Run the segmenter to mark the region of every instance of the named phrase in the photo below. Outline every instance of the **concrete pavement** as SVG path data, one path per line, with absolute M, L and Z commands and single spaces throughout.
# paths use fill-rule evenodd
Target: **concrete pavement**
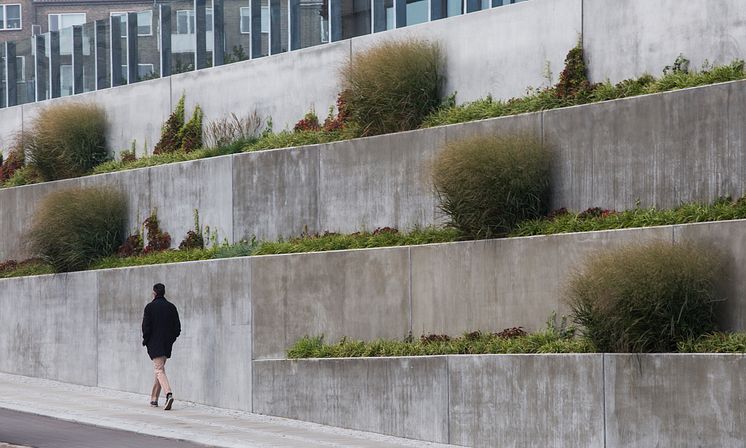
M 0 373 L 0 408 L 40 415 L 73 422 L 161 437 L 182 440 L 214 447 L 371 447 L 443 447 L 448 446 L 331 427 L 309 423 L 211 407 L 180 401 L 176 402 L 173 410 L 169 412 L 149 407 L 148 396 Z

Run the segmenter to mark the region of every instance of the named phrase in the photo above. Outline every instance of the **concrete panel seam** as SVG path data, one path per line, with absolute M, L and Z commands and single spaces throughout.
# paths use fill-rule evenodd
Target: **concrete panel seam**
M 411 246 L 407 247 L 408 259 L 408 297 L 409 319 L 409 335 L 413 335 L 413 278 L 412 255 L 412 250 Z
M 603 444 L 604 448 L 608 447 L 607 446 L 607 417 L 606 394 L 606 371 L 605 367 L 606 363 L 606 354 L 602 352 L 601 356 L 602 368 L 602 401 L 603 423 Z

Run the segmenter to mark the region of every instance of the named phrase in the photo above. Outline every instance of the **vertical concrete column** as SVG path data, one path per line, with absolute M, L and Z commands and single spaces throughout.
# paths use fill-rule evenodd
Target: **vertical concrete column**
M 395 6 L 395 27 L 398 28 L 405 27 L 407 23 L 407 11 L 406 7 L 407 5 L 406 0 L 394 0 Z
M 481 5 L 480 0 L 466 0 L 466 8 L 465 6 L 466 13 L 474 12 L 479 10 L 481 9 Z
M 97 20 L 95 23 L 94 45 L 95 57 L 95 89 L 98 90 L 106 87 L 108 84 L 106 79 L 107 75 L 106 48 L 107 37 L 106 33 L 107 25 L 107 20 Z
M 301 44 L 300 39 L 300 0 L 288 0 L 289 4 L 289 17 L 290 49 L 295 50 L 299 49 Z
M 251 42 L 251 51 L 250 58 L 257 58 L 262 56 L 261 47 L 261 0 L 250 0 L 251 16 L 251 32 L 250 36 Z
M 49 32 L 50 44 L 49 66 L 50 80 L 50 98 L 57 98 L 61 96 L 61 69 L 60 46 L 60 36 L 58 31 Z
M 111 87 L 114 87 L 122 85 L 122 78 L 121 74 L 122 58 L 121 46 L 120 42 L 121 36 L 121 21 L 120 17 L 110 17 L 110 71 Z
M 16 42 L 6 42 L 5 46 L 6 64 L 5 62 L 6 78 L 6 104 L 8 107 L 18 105 L 17 92 L 17 69 L 16 46 Z
M 282 53 L 282 40 L 281 17 L 281 0 L 269 0 L 270 14 L 270 54 Z
M 83 30 L 82 26 L 78 25 L 73 27 L 73 41 L 72 62 L 73 78 L 72 80 L 73 94 L 78 94 L 83 93 Z
M 46 41 L 44 35 L 36 35 L 34 38 L 34 44 L 36 49 L 35 54 L 35 95 L 36 101 L 41 101 L 47 99 L 46 95 L 48 84 L 48 62 L 46 56 Z
M 342 39 L 342 0 L 329 0 L 330 4 L 330 33 L 332 42 L 338 41 Z
M 207 67 L 206 48 L 206 0 L 194 0 L 195 28 L 195 70 Z
M 212 60 L 213 66 L 219 66 L 224 64 L 225 56 L 225 29 L 224 6 L 223 0 L 212 0 L 213 8 L 213 58 Z
M 171 76 L 171 60 L 172 54 L 171 47 L 171 9 L 169 5 L 160 4 L 159 7 L 159 18 L 160 25 L 159 29 L 160 55 L 160 77 Z
M 373 32 L 380 32 L 386 30 L 386 15 L 385 0 L 373 0 Z
M 128 72 L 127 80 L 128 84 L 134 83 L 139 81 L 139 74 L 138 41 L 138 14 L 134 12 L 127 13 L 127 62 Z

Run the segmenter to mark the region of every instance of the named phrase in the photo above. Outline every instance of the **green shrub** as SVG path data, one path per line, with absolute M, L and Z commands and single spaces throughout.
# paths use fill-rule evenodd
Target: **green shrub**
M 126 199 L 123 194 L 107 188 L 87 188 L 54 192 L 44 198 L 34 216 L 28 239 L 32 251 L 45 261 L 52 265 L 57 272 L 64 272 L 85 269 L 91 262 L 114 253 L 121 244 L 124 237 L 127 207 Z
M 29 130 L 24 133 L 23 142 L 26 152 L 27 162 L 43 181 L 48 181 L 81 176 L 90 172 L 94 167 L 107 159 L 106 137 L 107 121 L 103 109 L 97 105 L 82 103 L 69 103 L 44 107 L 32 121 Z
M 387 42 L 354 56 L 342 71 L 342 84 L 345 94 L 346 106 L 351 120 L 359 125 L 363 135 L 373 135 L 410 130 L 418 127 L 426 116 L 439 106 L 441 98 L 443 59 L 441 51 L 437 44 L 415 40 L 399 42 Z
M 154 149 L 154 154 L 164 154 L 176 152 L 181 148 L 181 140 L 178 135 L 184 125 L 185 117 L 185 95 L 182 95 L 178 102 L 176 107 L 162 127 L 160 140 L 156 145 Z
M 545 214 L 548 205 L 549 193 L 549 153 L 540 142 L 530 136 L 516 135 L 501 137 L 478 137 L 451 143 L 437 156 L 433 168 L 433 182 L 440 201 L 440 207 L 451 219 L 450 225 L 472 238 L 486 238 L 504 235 L 522 221 L 536 218 Z
M 704 335 L 695 339 L 688 339 L 678 343 L 678 351 L 684 353 L 746 353 L 746 333 L 715 333 Z
M 181 129 L 178 134 L 177 138 L 181 143 L 180 149 L 182 152 L 189 153 L 202 147 L 202 127 L 203 113 L 200 106 L 196 106 L 191 118 Z
M 714 306 L 720 298 L 717 292 L 721 263 L 716 254 L 702 247 L 686 244 L 672 244 L 665 242 L 655 242 L 644 245 L 635 245 L 596 255 L 588 259 L 583 270 L 572 278 L 568 288 L 568 300 L 575 323 L 581 325 L 586 336 L 601 350 L 607 352 L 666 352 L 675 350 L 679 342 L 698 337 L 715 329 Z

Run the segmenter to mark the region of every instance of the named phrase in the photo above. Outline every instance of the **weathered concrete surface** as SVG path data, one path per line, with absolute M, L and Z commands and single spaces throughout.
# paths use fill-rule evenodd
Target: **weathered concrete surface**
M 604 447 L 604 417 L 602 413 L 604 397 L 602 354 L 574 355 L 514 355 L 448 356 L 449 405 L 449 444 L 478 447 L 525 447 L 530 446 L 553 447 Z
M 556 82 L 564 64 L 564 59 L 568 51 L 576 45 L 582 31 L 582 0 L 532 0 L 530 1 L 398 29 L 352 39 L 352 56 L 384 40 L 397 40 L 411 38 L 423 39 L 439 42 L 446 58 L 446 76 L 444 90 L 446 94 L 457 92 L 457 102 L 472 101 L 490 94 L 495 98 L 506 99 L 523 95 L 528 87 L 545 87 L 550 83 L 545 75 L 547 66 L 554 74 L 552 82 Z
M 605 355 L 606 427 L 606 446 L 617 448 L 636 446 L 701 446 L 740 447 L 746 438 L 746 411 L 742 405 L 746 383 L 743 372 L 746 367 L 746 357 L 742 355 L 700 354 L 643 355 Z
M 740 195 L 744 193 L 744 164 L 743 149 L 746 144 L 746 130 L 741 124 L 746 117 L 746 83 L 740 81 L 699 88 L 544 112 L 544 141 L 555 149 L 555 163 L 552 169 L 552 205 L 580 210 L 593 206 L 620 209 L 632 208 L 639 199 L 640 206 L 673 207 L 683 202 L 699 201 L 709 202 L 722 195 Z
M 320 423 L 328 425 L 436 442 L 446 443 L 448 438 L 448 385 L 447 362 L 446 357 L 422 357 L 418 358 L 380 358 L 280 361 L 254 361 L 254 412 Z
M 694 0 L 683 2 L 675 0 L 629 0 L 621 2 L 613 0 L 583 0 L 583 41 L 591 78 L 595 83 L 607 79 L 616 82 L 645 73 L 660 74 L 665 66 L 671 65 L 680 53 L 691 60 L 691 68 L 697 69 L 706 61 L 712 64 L 727 64 L 736 59 L 746 59 L 746 11 L 741 0 Z
M 194 209 L 199 210 L 200 226 L 209 226 L 211 231 L 217 231 L 219 242 L 233 240 L 233 159 L 230 155 L 181 163 L 164 165 L 153 168 L 150 175 L 149 192 L 151 208 L 156 209 L 163 228 L 171 234 L 174 247 L 177 247 L 188 231 L 194 229 Z
M 255 359 L 284 357 L 286 349 L 302 337 L 324 335 L 327 341 L 336 341 L 343 337 L 369 340 L 377 338 L 404 338 L 410 329 L 409 304 L 409 248 L 390 248 L 384 249 L 253 257 L 251 273 L 254 343 L 253 353 Z
M 247 258 L 118 269 L 99 272 L 98 334 L 98 386 L 132 392 L 148 393 L 153 382 L 152 365 L 141 342 L 141 325 L 143 309 L 151 299 L 152 285 L 160 281 L 166 285 L 166 295 L 177 307 L 182 325 L 182 334 L 174 345 L 172 358 L 166 363 L 166 370 L 175 393 L 184 399 L 210 405 L 236 409 L 251 410 L 251 314 L 249 282 L 251 268 Z
M 411 248 L 412 302 L 412 333 L 416 335 L 433 333 L 456 335 L 473 330 L 496 331 L 516 326 L 522 326 L 532 331 L 542 329 L 551 313 L 555 311 L 560 315 L 570 312 L 564 301 L 564 289 L 569 278 L 592 252 L 611 249 L 625 244 L 657 240 L 672 241 L 673 227 L 656 228 L 570 234 L 418 246 Z
M 233 241 L 247 240 L 254 236 L 262 239 L 271 240 L 299 235 L 305 231 L 312 233 L 319 232 L 318 223 L 318 169 L 319 151 L 325 145 L 315 145 L 299 148 L 283 149 L 233 155 Z
M 96 317 L 98 290 L 97 273 L 87 272 L 52 276 L 27 277 L 10 281 L 0 281 L 2 290 L 0 294 L 0 333 L 0 371 L 21 375 L 50 379 L 91 386 L 97 382 Z
M 172 101 L 174 105 L 185 92 L 187 111 L 191 111 L 196 103 L 203 107 L 207 121 L 228 117 L 232 112 L 240 116 L 256 111 L 265 120 L 271 117 L 275 130 L 292 129 L 293 125 L 313 108 L 323 121 L 331 105 L 335 105 L 339 88 L 337 80 L 339 70 L 350 57 L 350 41 L 341 41 L 334 43 L 203 70 L 174 75 L 172 79 Z
M 319 230 L 350 233 L 364 229 L 370 231 L 395 224 L 398 228 L 405 229 L 441 222 L 438 218 L 436 200 L 431 185 L 430 169 L 433 158 L 445 141 L 444 127 L 398 134 L 381 136 L 331 144 L 320 152 L 319 203 Z
M 160 136 L 161 127 L 171 112 L 171 78 L 164 78 L 66 97 L 34 103 L 29 103 L 19 106 L 0 110 L 0 122 L 4 121 L 6 115 L 22 108 L 24 128 L 30 126 L 40 109 L 54 105 L 75 102 L 91 103 L 103 106 L 108 121 L 107 144 L 111 153 L 115 155 L 124 150 L 129 150 L 135 141 L 138 154 L 151 153 Z

